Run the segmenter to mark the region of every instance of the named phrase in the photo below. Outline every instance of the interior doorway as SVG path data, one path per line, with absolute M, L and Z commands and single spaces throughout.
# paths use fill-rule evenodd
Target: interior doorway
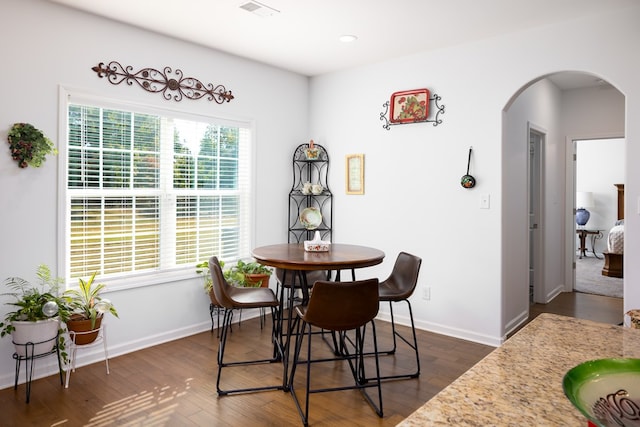
M 542 266 L 543 258 L 541 255 L 541 249 L 543 246 L 541 228 L 542 230 L 541 215 L 541 207 L 543 183 L 542 179 L 543 173 L 543 153 L 545 134 L 541 131 L 536 129 L 529 123 L 529 134 L 528 179 L 528 212 L 529 234 L 529 303 L 542 302 L 538 295 L 541 291 Z
M 607 251 L 608 234 L 618 219 L 617 202 L 618 192 L 616 184 L 624 184 L 625 138 L 607 137 L 576 139 L 572 141 L 573 157 L 571 164 L 573 178 L 574 209 L 585 208 L 589 213 L 587 222 L 580 226 L 574 219 L 572 232 L 574 248 L 573 266 L 574 270 L 572 287 L 574 291 L 619 298 L 623 298 L 623 279 L 613 278 L 602 275 L 602 269 L 605 263 L 603 252 Z M 582 235 L 583 242 L 578 241 L 578 235 Z

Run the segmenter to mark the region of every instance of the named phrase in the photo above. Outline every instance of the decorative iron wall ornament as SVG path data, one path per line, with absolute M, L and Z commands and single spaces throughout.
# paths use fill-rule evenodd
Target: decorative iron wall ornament
M 181 101 L 184 97 L 195 100 L 205 97 L 220 104 L 231 101 L 235 96 L 222 85 L 214 86 L 210 83 L 206 85 L 199 80 L 192 77 L 184 77 L 180 69 L 173 70 L 169 67 L 165 67 L 162 71 L 152 68 L 144 68 L 134 73 L 131 66 L 124 67 L 116 61 L 111 61 L 107 66 L 102 62 L 92 68 L 100 78 L 107 77 L 110 83 L 117 85 L 125 81 L 129 85 L 136 83 L 146 91 L 156 93 L 161 92 L 165 99 L 170 100 Z
M 432 122 L 435 127 L 442 123 L 441 114 L 444 114 L 445 106 L 440 104 L 441 98 L 439 95 L 429 93 L 428 89 L 416 89 L 416 90 L 397 92 L 391 95 L 391 101 L 386 101 L 382 106 L 386 109 L 380 115 L 380 120 L 384 122 L 382 127 L 388 131 L 392 125 L 426 122 Z M 410 108 L 418 107 L 417 114 L 416 111 L 403 114 L 397 112 L 402 109 L 394 109 L 395 104 L 391 106 L 391 102 L 395 103 L 398 98 L 404 103 L 407 96 L 413 96 L 414 101 Z M 429 114 L 435 110 L 435 116 L 431 119 L 428 118 Z M 430 103 L 434 104 L 435 109 L 430 107 Z

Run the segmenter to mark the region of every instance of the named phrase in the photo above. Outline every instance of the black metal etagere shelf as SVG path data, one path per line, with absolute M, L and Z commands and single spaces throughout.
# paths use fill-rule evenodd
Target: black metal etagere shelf
M 289 204 L 288 243 L 300 243 L 306 240 L 312 240 L 316 231 L 319 231 L 322 240 L 332 241 L 332 221 L 333 215 L 332 194 L 328 185 L 329 157 L 326 150 L 322 145 L 314 144 L 314 148 L 318 151 L 311 158 L 307 154 L 311 144 L 301 144 L 295 150 L 292 163 L 293 177 L 293 183 L 289 195 Z M 316 207 L 322 215 L 322 222 L 317 228 L 310 230 L 304 227 L 300 220 L 300 215 L 303 210 L 310 207 Z M 305 183 L 322 186 L 322 191 L 315 194 L 304 191 Z

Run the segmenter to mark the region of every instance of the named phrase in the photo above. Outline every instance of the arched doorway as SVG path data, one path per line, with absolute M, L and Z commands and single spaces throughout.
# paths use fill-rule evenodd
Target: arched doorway
M 503 250 L 503 284 L 504 332 L 507 334 L 528 318 L 531 294 L 535 302 L 546 303 L 562 292 L 571 291 L 573 284 L 573 261 L 575 257 L 575 234 L 573 172 L 567 165 L 567 141 L 580 137 L 620 136 L 624 131 L 624 95 L 598 76 L 588 73 L 567 71 L 540 77 L 525 84 L 511 99 L 503 111 L 503 198 L 509 202 L 503 204 L 502 218 Z M 531 129 L 544 136 L 538 186 L 540 195 L 537 201 L 529 198 L 532 176 L 530 163 L 529 142 Z M 539 250 L 531 254 L 531 244 L 530 204 L 537 202 L 539 210 L 535 235 Z M 611 110 L 621 112 L 612 118 Z M 535 288 L 530 290 L 529 283 L 535 283 Z

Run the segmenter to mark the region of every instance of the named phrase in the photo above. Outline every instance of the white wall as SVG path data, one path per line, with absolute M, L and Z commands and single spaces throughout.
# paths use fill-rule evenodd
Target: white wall
M 335 241 L 368 244 L 384 249 L 388 262 L 365 273 L 386 277 L 399 250 L 409 251 L 424 258 L 418 289 L 412 300 L 418 324 L 423 328 L 489 343 L 499 343 L 506 332 L 520 320 L 528 308 L 522 286 L 526 276 L 526 201 L 523 197 L 526 166 L 524 150 L 509 150 L 511 131 L 502 114 L 533 81 L 557 71 L 591 72 L 614 84 L 626 96 L 626 117 L 633 117 L 640 108 L 640 86 L 632 70 L 640 64 L 636 41 L 640 38 L 639 7 L 620 13 L 573 21 L 447 49 L 405 57 L 396 60 L 321 76 L 311 80 L 311 135 L 329 149 L 333 159 L 330 183 L 335 194 Z M 552 114 L 562 115 L 561 95 L 545 85 L 546 97 L 532 98 L 526 114 L 537 110 L 537 116 L 527 116 L 551 133 L 546 152 L 545 218 L 566 216 L 564 143 L 567 131 Z M 379 117 L 391 92 L 426 87 L 440 95 L 446 107 L 442 125 L 411 124 L 382 129 Z M 551 228 L 545 229 L 545 295 L 560 291 L 564 283 L 565 225 L 547 220 Z M 344 155 L 352 153 L 365 153 L 365 196 L 344 195 Z M 640 281 L 640 268 L 628 263 L 625 267 L 625 309 L 640 305 L 640 289 L 629 284 Z M 627 164 L 640 153 L 640 123 L 625 121 Z M 463 190 L 458 182 L 465 171 L 468 146 L 475 148 L 470 171 L 479 181 L 475 189 Z M 626 167 L 627 199 L 637 201 L 640 185 L 640 170 Z M 627 214 L 627 232 L 640 228 L 639 216 Z M 480 209 L 480 195 L 490 194 L 491 209 Z M 631 242 L 624 252 L 639 254 L 640 243 Z M 431 300 L 422 299 L 425 287 L 431 287 Z M 526 139 L 526 128 L 512 129 Z
M 524 90 L 505 111 L 504 120 L 503 156 L 502 163 L 504 170 L 503 190 L 507 203 L 503 204 L 503 266 L 503 319 L 505 327 L 504 333 L 508 333 L 529 317 L 529 265 L 528 204 L 527 193 L 529 174 L 527 166 L 529 154 L 528 148 L 529 128 L 545 135 L 540 149 L 543 174 L 540 185 L 541 196 L 540 216 L 536 219 L 538 226 L 535 236 L 542 248 L 536 261 L 540 279 L 534 293 L 534 301 L 541 303 L 547 303 L 563 289 L 561 246 L 563 241 L 562 200 L 564 193 L 564 171 L 558 166 L 564 164 L 563 138 L 560 133 L 560 107 L 561 91 L 547 79 L 543 79 Z
M 0 46 L 4 58 L 0 73 L 3 86 L 0 102 L 0 140 L 5 141 L 8 129 L 16 122 L 29 122 L 41 129 L 59 145 L 58 91 L 60 86 L 120 99 L 193 113 L 251 120 L 255 125 L 256 156 L 260 159 L 255 168 L 259 211 L 253 240 L 256 245 L 278 242 L 286 238 L 287 191 L 291 184 L 291 154 L 298 144 L 308 141 L 308 78 L 117 23 L 48 2 L 32 0 L 2 0 L 0 15 Z M 0 147 L 0 233 L 3 249 L 0 259 L 0 280 L 10 276 L 19 276 L 33 281 L 37 264 L 45 263 L 56 269 L 61 242 L 56 233 L 58 205 L 57 178 L 61 175 L 56 158 L 49 158 L 41 169 L 20 169 L 9 155 L 8 144 L 4 142 Z M 112 355 L 209 329 L 208 299 L 194 269 L 186 272 L 186 280 L 170 280 L 163 285 L 109 293 L 108 297 L 117 305 L 121 319 L 109 319 L 109 347 Z M 220 106 L 213 101 L 185 99 L 178 103 L 164 100 L 160 94 L 151 94 L 136 86 L 114 86 L 91 70 L 96 64 L 112 60 L 135 68 L 171 66 L 206 83 L 223 84 L 234 93 L 235 99 Z M 0 387 L 13 385 L 13 347 L 9 338 L 0 339 Z M 37 376 L 53 366 L 53 357 L 37 362 Z M 1 303 L 0 314 L 3 318 L 9 307 Z M 39 15 L 37 26 L 30 24 Z
M 291 184 L 291 152 L 296 145 L 312 138 L 330 150 L 330 186 L 335 196 L 334 241 L 376 246 L 387 253 L 385 264 L 358 272 L 360 277 L 387 275 L 399 250 L 415 253 L 424 259 L 418 290 L 413 299 L 416 319 L 421 328 L 497 345 L 522 310 L 520 249 L 526 242 L 526 233 L 508 228 L 510 218 L 521 210 L 521 200 L 512 197 L 522 176 L 523 153 L 502 150 L 508 143 L 503 111 L 509 107 L 517 94 L 543 75 L 563 70 L 591 72 L 613 83 L 625 96 L 626 117 L 640 117 L 640 84 L 637 79 L 640 6 L 614 15 L 569 22 L 331 74 L 310 79 L 264 66 L 36 0 L 4 0 L 0 17 L 0 44 L 6 61 L 0 71 L 4 84 L 0 107 L 0 140 L 13 122 L 31 121 L 50 135 L 58 135 L 58 87 L 62 84 L 109 96 L 158 105 L 168 104 L 137 88 L 110 85 L 89 69 L 98 62 L 113 60 L 137 66 L 175 66 L 196 77 L 225 84 L 237 95 L 233 102 L 220 106 L 202 101 L 183 101 L 175 108 L 255 119 L 258 156 L 265 159 L 257 165 L 258 204 L 255 245 L 284 241 L 286 234 L 287 194 Z M 0 276 L 19 275 L 31 278 L 37 263 L 57 264 L 57 168 L 53 160 L 40 169 L 19 170 L 6 153 L 0 157 L 1 210 L 0 232 L 6 249 L 0 259 Z M 122 319 L 110 321 L 110 344 L 113 354 L 208 328 L 207 302 L 196 278 L 108 295 L 118 306 Z M 412 124 L 383 129 L 379 116 L 392 91 L 428 87 L 440 95 L 446 108 L 442 125 Z M 639 234 L 640 220 L 634 208 L 640 195 L 640 170 L 628 166 L 640 156 L 640 121 L 625 120 L 626 154 L 627 234 Z M 344 155 L 353 153 L 365 153 L 365 195 L 344 195 Z M 625 309 L 640 307 L 639 265 L 625 264 Z M 12 384 L 12 347 L 6 338 L 0 341 L 0 386 Z M 563 281 L 556 269 L 566 245 L 548 246 L 546 279 L 551 287 Z M 561 214 L 565 196 L 561 191 L 547 191 L 546 216 Z M 472 190 L 462 189 L 459 178 L 465 173 L 469 145 L 474 147 L 471 171 L 479 184 Z M 558 177 L 561 159 L 556 136 L 547 152 L 547 165 L 554 168 L 547 179 Z M 637 258 L 640 254 L 640 241 L 627 239 L 625 255 Z M 36 16 L 47 16 L 36 31 L 25 31 L 24 23 Z M 490 195 L 490 209 L 480 209 L 481 194 Z M 431 300 L 422 299 L 424 287 L 431 289 Z M 549 97 L 557 97 L 551 87 L 543 86 Z M 26 231 L 16 226 L 30 220 Z M 548 131 L 558 133 L 552 122 Z

